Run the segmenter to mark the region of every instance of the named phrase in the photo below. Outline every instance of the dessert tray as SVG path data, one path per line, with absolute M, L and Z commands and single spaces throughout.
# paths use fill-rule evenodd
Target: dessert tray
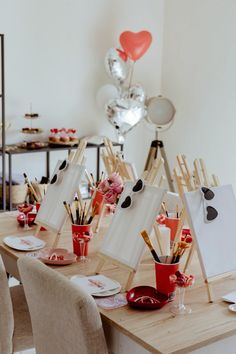
M 48 144 L 50 145 L 59 146 L 71 146 L 78 145 L 79 141 L 79 138 L 78 140 L 65 142 L 61 141 L 62 140 L 54 141 L 48 140 Z
M 44 131 L 40 128 L 32 128 L 24 127 L 26 128 L 22 128 L 21 131 L 22 133 L 27 134 L 39 134 L 43 132 Z
M 17 147 L 31 150 L 40 149 L 48 146 L 48 143 L 43 142 L 39 141 L 32 141 L 26 142 L 26 141 L 19 144 L 17 145 L 19 146 Z

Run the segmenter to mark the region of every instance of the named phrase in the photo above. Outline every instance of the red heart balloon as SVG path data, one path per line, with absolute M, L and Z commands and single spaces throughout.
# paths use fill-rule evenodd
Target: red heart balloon
M 151 33 L 147 31 L 143 31 L 136 33 L 130 31 L 126 31 L 120 34 L 120 43 L 123 49 L 128 56 L 130 58 L 134 61 L 135 61 L 142 57 L 148 49 L 150 46 L 152 41 L 152 37 Z
M 128 55 L 123 51 L 117 48 L 118 49 L 116 49 L 121 59 L 126 62 L 128 58 Z

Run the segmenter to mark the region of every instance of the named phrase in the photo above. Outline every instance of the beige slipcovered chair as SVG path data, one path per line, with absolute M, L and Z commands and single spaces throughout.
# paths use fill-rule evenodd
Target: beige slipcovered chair
M 30 317 L 27 304 L 24 293 L 23 286 L 19 285 L 9 288 L 5 268 L 1 256 L 0 257 L 0 354 L 10 354 L 14 352 L 19 352 L 34 347 L 33 341 L 31 324 Z
M 43 264 L 38 260 L 27 257 L 23 257 L 18 260 L 18 266 L 29 307 L 32 323 L 35 347 L 37 354 L 107 354 L 107 349 L 101 319 L 94 300 L 92 297 L 83 291 L 64 276 L 51 269 Z

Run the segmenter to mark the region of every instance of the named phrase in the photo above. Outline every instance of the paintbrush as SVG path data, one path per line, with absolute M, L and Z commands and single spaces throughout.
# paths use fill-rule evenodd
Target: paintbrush
M 85 202 L 82 214 L 81 221 L 81 225 L 84 225 L 85 214 L 86 208 L 86 202 Z
M 26 174 L 27 173 L 23 173 L 24 179 L 25 177 L 25 182 L 26 182 L 28 187 L 33 195 L 36 201 L 39 202 L 38 196 L 37 195 L 31 183 Z
M 145 231 L 147 230 L 143 230 L 141 233 L 141 235 L 143 238 L 146 244 L 151 252 L 153 257 L 156 262 L 161 263 L 161 262 L 156 252 L 153 247 L 152 243 L 147 232 Z
M 93 185 L 93 182 L 90 177 L 86 169 L 85 170 L 85 175 L 87 179 L 89 186 L 90 187 L 94 186 Z
M 165 202 L 162 202 L 161 207 L 162 205 L 162 208 L 164 211 L 167 217 L 169 217 L 166 207 Z
M 86 223 L 86 224 L 90 224 L 91 223 L 93 219 L 96 214 L 96 212 L 99 206 L 99 203 L 96 203 L 92 211 L 92 215 L 91 215 Z
M 69 217 L 71 218 L 70 212 L 68 208 L 67 202 L 65 201 L 63 201 L 63 204 L 66 210 Z
M 180 218 L 179 217 L 178 204 L 176 204 L 176 218 Z
M 75 202 L 76 216 L 76 223 L 79 224 L 80 216 L 79 210 L 79 206 L 78 197 L 75 197 Z
M 93 186 L 96 187 L 95 179 L 94 178 L 93 173 L 90 173 L 91 178 L 93 183 Z
M 75 222 L 74 221 L 73 214 L 72 213 L 70 204 L 68 202 L 68 207 L 70 215 L 70 217 L 73 225 Z

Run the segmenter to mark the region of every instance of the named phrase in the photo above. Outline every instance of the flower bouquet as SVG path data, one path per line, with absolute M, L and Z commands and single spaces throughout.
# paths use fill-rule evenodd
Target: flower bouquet
M 97 190 L 102 193 L 104 197 L 104 202 L 109 205 L 108 206 L 108 211 L 110 211 L 114 212 L 114 211 L 124 187 L 123 182 L 121 178 L 118 173 L 113 173 L 105 179 L 99 183 Z

